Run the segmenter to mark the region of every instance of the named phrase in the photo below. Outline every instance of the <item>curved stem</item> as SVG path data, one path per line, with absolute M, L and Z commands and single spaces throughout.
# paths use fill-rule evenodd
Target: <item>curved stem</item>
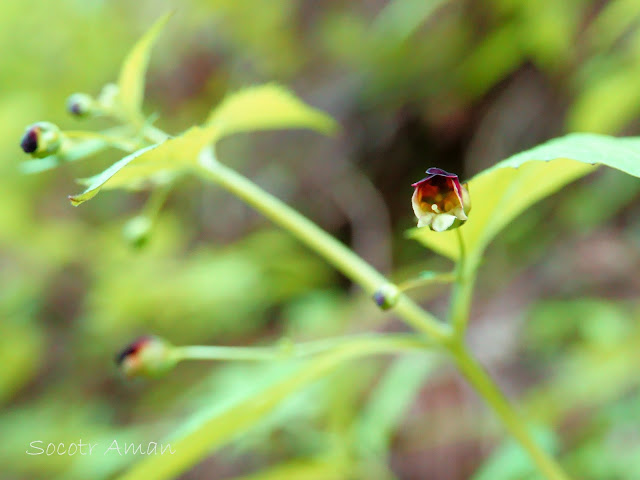
M 99 140 L 112 147 L 128 152 L 132 152 L 138 148 L 137 144 L 129 139 L 124 137 L 119 137 L 97 132 L 85 131 L 74 131 L 68 130 L 63 133 L 68 139 L 91 140 Z
M 340 242 L 302 215 L 240 174 L 218 162 L 215 158 L 211 148 L 205 148 L 199 158 L 200 173 L 248 203 L 274 222 L 290 232 L 365 290 L 369 295 L 373 295 L 381 286 L 390 283 L 385 277 Z M 419 331 L 442 343 L 451 339 L 451 329 L 414 303 L 405 294 L 400 294 L 395 310 L 405 321 Z
M 171 183 L 161 185 L 152 190 L 144 208 L 144 215 L 154 223 L 159 214 L 168 197 L 172 187 Z
M 450 345 L 449 349 L 459 370 L 467 380 L 492 408 L 507 429 L 526 451 L 542 473 L 550 480 L 568 480 L 569 478 L 551 456 L 541 449 L 535 442 L 528 431 L 524 423 L 507 399 L 485 370 L 469 352 L 466 346 L 461 342 L 457 344 Z
M 464 345 L 463 338 L 468 317 L 478 260 L 475 256 L 470 261 L 462 250 L 464 261 L 458 266 L 456 287 L 453 294 L 451 314 L 455 330 L 448 325 L 440 323 L 436 318 L 412 301 L 404 294 L 400 293 L 394 309 L 405 322 L 431 337 L 435 344 L 447 350 L 453 357 L 460 371 L 493 409 L 510 432 L 528 452 L 540 470 L 551 480 L 567 480 L 566 476 L 552 458 L 537 446 L 529 434 L 525 426 L 498 387 L 470 354 Z M 267 217 L 290 232 L 371 294 L 384 285 L 390 283 L 381 274 L 345 246 L 305 217 L 233 170 L 217 162 L 211 148 L 203 150 L 199 158 L 199 173 L 223 187 L 261 212 Z
M 449 317 L 449 324 L 453 325 L 456 335 L 463 336 L 466 330 L 468 322 L 473 292 L 478 266 L 476 261 L 471 259 L 467 256 L 463 236 L 459 227 L 457 233 L 460 249 L 460 255 L 456 270 L 456 279 L 451 299 L 451 303 Z

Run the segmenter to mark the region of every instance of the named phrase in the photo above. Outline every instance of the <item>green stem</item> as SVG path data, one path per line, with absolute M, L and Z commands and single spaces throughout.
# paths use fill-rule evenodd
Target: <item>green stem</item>
M 453 326 L 455 333 L 460 337 L 464 336 L 467 327 L 470 311 L 471 304 L 478 266 L 476 261 L 468 257 L 466 251 L 463 236 L 459 227 L 456 231 L 458 238 L 460 249 L 460 255 L 456 270 L 456 279 L 452 293 L 449 320 L 449 324 Z
M 154 223 L 164 204 L 167 199 L 172 187 L 171 182 L 157 187 L 151 192 L 144 209 L 144 216 L 148 218 Z
M 363 345 L 372 342 L 382 342 L 394 351 L 424 350 L 429 345 L 424 339 L 413 334 L 400 334 L 396 335 L 363 335 L 351 337 L 344 337 L 308 342 L 295 345 L 285 343 L 272 347 L 238 347 L 216 346 L 184 346 L 176 347 L 175 353 L 177 360 L 212 360 L 235 361 L 260 361 L 283 360 L 312 356 L 334 350 L 348 347 L 352 345 Z
M 199 159 L 200 173 L 248 203 L 274 222 L 290 232 L 365 290 L 370 296 L 381 287 L 390 283 L 385 277 L 340 242 L 302 215 L 240 174 L 218 162 L 215 157 L 211 148 L 206 148 L 201 154 Z M 419 331 L 442 343 L 451 339 L 451 329 L 414 303 L 405 294 L 400 294 L 394 310 L 409 324 Z
M 113 136 L 97 132 L 85 131 L 65 131 L 64 134 L 68 139 L 91 140 L 100 140 L 112 147 L 128 152 L 132 152 L 140 146 L 129 139 L 122 137 Z
M 462 342 L 448 346 L 459 371 L 492 408 L 507 429 L 526 451 L 537 466 L 541 473 L 545 475 L 548 480 L 568 480 L 569 478 L 553 458 L 540 448 L 534 441 L 523 422 L 508 400 L 485 370 L 469 352 L 466 346 Z
M 475 257 L 470 262 L 466 257 L 463 243 L 461 243 L 463 262 L 458 266 L 456 286 L 452 300 L 452 318 L 456 327 L 455 332 L 449 325 L 443 324 L 403 294 L 399 294 L 394 309 L 405 322 L 431 337 L 435 344 L 444 348 L 450 352 L 463 375 L 486 400 L 512 434 L 529 453 L 533 460 L 549 480 L 567 480 L 566 476 L 552 458 L 539 448 L 529 434 L 525 426 L 493 381 L 469 353 L 463 343 L 464 330 L 468 319 L 472 292 L 478 263 Z M 200 174 L 226 189 L 258 210 L 274 222 L 290 232 L 371 294 L 388 284 L 387 279 L 341 243 L 299 213 L 233 170 L 216 161 L 212 148 L 207 148 L 201 154 L 199 160 Z

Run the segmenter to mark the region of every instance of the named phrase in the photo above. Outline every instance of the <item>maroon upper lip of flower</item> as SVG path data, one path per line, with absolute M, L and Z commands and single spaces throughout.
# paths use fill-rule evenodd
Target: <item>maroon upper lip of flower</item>
M 463 203 L 463 199 L 462 188 L 458 176 L 455 174 L 451 173 L 439 168 L 432 167 L 426 170 L 427 176 L 421 180 L 412 184 L 411 186 L 417 189 L 422 189 L 427 186 L 432 186 L 437 190 L 445 188 L 447 183 L 450 181 L 461 206 Z M 444 182 L 437 182 L 432 180 L 437 177 L 441 177 Z M 422 196 L 427 196 L 429 192 L 423 192 L 427 195 Z
M 152 340 L 152 336 L 142 336 L 135 340 L 116 355 L 115 360 L 116 365 L 120 365 L 124 362 L 126 358 L 137 354 L 144 346 L 146 344 Z

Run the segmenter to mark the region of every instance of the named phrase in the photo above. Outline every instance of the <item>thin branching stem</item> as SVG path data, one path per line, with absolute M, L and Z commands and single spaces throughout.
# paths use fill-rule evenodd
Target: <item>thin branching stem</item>
M 477 261 L 469 257 L 466 251 L 464 240 L 461 232 L 461 228 L 456 229 L 460 251 L 460 256 L 456 268 L 456 278 L 452 294 L 449 315 L 449 322 L 453 327 L 457 335 L 463 337 L 466 330 L 469 318 L 473 293 L 478 266 Z
M 496 384 L 470 353 L 464 341 L 464 334 L 468 320 L 472 294 L 478 263 L 476 258 L 469 260 L 461 235 L 458 230 L 461 252 L 461 261 L 456 268 L 456 278 L 451 306 L 451 324 L 444 324 L 400 292 L 394 310 L 405 322 L 427 337 L 431 344 L 423 343 L 423 348 L 436 346 L 448 351 L 461 373 L 487 402 L 499 417 L 506 428 L 528 453 L 539 469 L 549 480 L 569 480 L 566 475 L 552 457 L 538 447 L 528 431 L 523 421 Z M 212 148 L 206 148 L 198 159 L 199 174 L 221 186 L 261 212 L 268 218 L 294 235 L 371 295 L 384 285 L 391 284 L 387 279 L 348 248 L 308 219 L 240 174 L 218 162 Z M 227 359 L 231 356 L 246 360 L 269 359 L 282 354 L 282 350 L 271 350 L 259 349 L 251 353 L 244 349 L 224 350 L 205 350 L 201 347 L 184 347 L 183 354 L 191 358 L 218 357 Z M 393 343 L 381 349 L 393 351 L 396 347 Z M 399 340 L 403 349 L 408 347 L 404 340 Z M 298 354 L 305 356 L 311 349 Z

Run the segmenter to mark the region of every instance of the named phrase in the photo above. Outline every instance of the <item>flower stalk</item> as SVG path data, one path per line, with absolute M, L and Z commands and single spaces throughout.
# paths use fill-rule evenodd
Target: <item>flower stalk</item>
M 477 275 L 478 265 L 467 256 L 464 241 L 461 230 L 456 231 L 460 248 L 460 256 L 456 267 L 455 280 L 450 307 L 449 320 L 449 324 L 453 325 L 456 335 L 463 337 L 466 331 L 470 314 L 470 310 L 475 282 Z
M 401 352 L 408 351 L 423 350 L 428 347 L 429 343 L 419 336 L 414 334 L 400 334 L 396 335 L 361 335 L 349 337 L 343 337 L 293 344 L 283 340 L 278 345 L 271 347 L 248 347 L 195 345 L 176 347 L 176 356 L 179 361 L 190 360 L 235 361 L 273 361 L 295 359 L 309 357 L 352 345 L 365 344 L 369 342 L 378 342 L 387 343 L 390 350 Z
M 523 421 L 499 388 L 470 353 L 464 341 L 464 333 L 468 320 L 472 294 L 478 263 L 477 259 L 467 260 L 462 237 L 458 229 L 461 252 L 461 261 L 456 270 L 456 282 L 451 302 L 451 324 L 442 323 L 399 291 L 394 310 L 406 323 L 428 336 L 436 346 L 450 354 L 461 373 L 486 401 L 503 423 L 506 428 L 527 452 L 540 471 L 550 480 L 568 480 L 567 476 L 553 458 L 541 449 L 532 438 Z M 199 160 L 199 172 L 206 178 L 221 186 L 261 212 L 275 223 L 286 229 L 361 286 L 370 295 L 376 293 L 381 287 L 390 285 L 389 281 L 340 242 L 303 216 L 238 173 L 217 162 L 212 148 L 206 148 L 201 154 Z
M 255 362 L 292 360 L 352 348 L 368 348 L 372 345 L 381 352 L 396 353 L 411 351 L 424 351 L 431 346 L 422 336 L 414 334 L 399 334 L 391 335 L 369 334 L 320 340 L 302 343 L 296 345 L 283 338 L 278 345 L 271 347 L 247 347 L 198 345 L 176 346 L 157 336 L 149 335 L 137 338 L 116 355 L 115 362 L 118 367 L 127 378 L 140 377 L 157 378 L 169 373 L 179 362 L 196 360 L 207 361 L 244 361 Z

